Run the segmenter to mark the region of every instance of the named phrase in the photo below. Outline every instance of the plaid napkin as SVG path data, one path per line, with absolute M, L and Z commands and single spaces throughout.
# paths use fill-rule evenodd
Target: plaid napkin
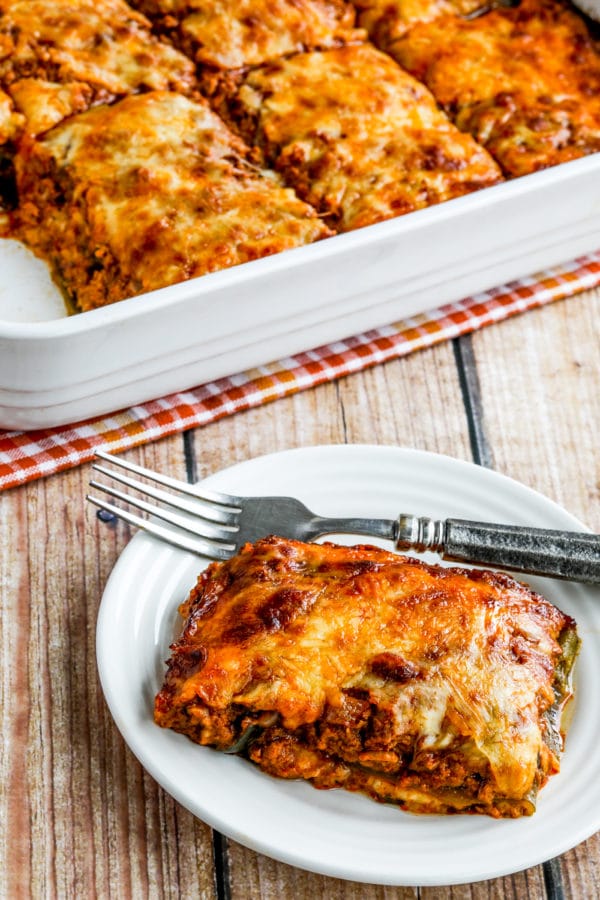
M 538 306 L 567 297 L 600 284 L 600 256 L 598 252 L 567 264 L 414 317 L 229 377 L 106 416 L 67 426 L 30 432 L 0 431 L 0 489 L 12 487 L 78 465 L 91 459 L 96 449 L 117 451 L 215 421 L 220 418 L 294 393 L 464 334 Z

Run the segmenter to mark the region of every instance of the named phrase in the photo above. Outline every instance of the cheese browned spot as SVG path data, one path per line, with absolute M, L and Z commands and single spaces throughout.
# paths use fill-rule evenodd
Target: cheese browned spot
M 386 49 L 406 68 L 428 86 L 442 107 L 461 130 L 472 134 L 478 142 L 487 148 L 509 176 L 519 176 L 600 150 L 600 52 L 583 19 L 559 0 L 523 0 L 516 8 L 499 8 L 471 21 L 448 16 L 438 18 L 427 24 L 417 24 L 401 39 L 391 43 Z
M 337 230 L 346 231 L 404 214 L 501 181 L 501 174 L 488 153 L 454 127 L 439 109 L 429 91 L 373 46 L 364 43 L 317 53 L 299 54 L 250 71 L 229 99 L 229 113 L 249 141 L 260 145 L 268 159 L 306 201 L 315 206 Z
M 467 16 L 484 6 L 488 0 L 353 0 L 359 12 L 359 24 L 365 28 L 374 42 L 383 49 L 389 48 L 394 41 L 402 37 L 411 27 L 420 22 L 426 23 L 444 15 Z
M 24 141 L 15 159 L 21 205 L 18 214 L 18 231 L 27 244 L 50 262 L 56 279 L 79 308 L 85 310 L 314 241 L 331 233 L 310 207 L 281 185 L 278 175 L 259 170 L 248 161 L 248 149 L 207 106 L 174 93 L 151 92 L 127 98 L 110 106 L 99 107 L 73 117 L 40 138 Z
M 569 678 L 578 644 L 573 620 L 522 584 L 500 573 L 433 566 L 369 546 L 317 545 L 271 537 L 246 546 L 234 559 L 208 567 L 180 609 L 185 626 L 173 647 L 164 683 L 155 700 L 155 721 L 204 745 L 243 752 L 271 776 L 308 779 L 319 788 L 344 787 L 416 812 L 444 813 L 471 812 L 513 817 L 533 813 L 537 791 L 558 768 L 562 739 L 557 722 L 570 693 Z
M 182 54 L 152 34 L 149 21 L 121 0 L 80 0 L 76 3 L 65 0 L 0 0 L 0 84 L 12 97 L 17 107 L 25 116 L 25 130 L 31 134 L 38 134 L 57 124 L 67 116 L 80 112 L 95 103 L 111 101 L 118 97 L 144 90 L 175 90 L 188 93 L 196 86 L 194 64 Z
M 235 3 L 218 0 L 138 0 L 132 4 L 154 18 L 159 17 L 175 42 L 199 63 L 219 70 L 236 69 L 259 64 L 275 58 L 308 49 L 329 47 L 363 38 L 365 33 L 354 28 L 356 14 L 352 4 L 343 0 L 241 0 Z

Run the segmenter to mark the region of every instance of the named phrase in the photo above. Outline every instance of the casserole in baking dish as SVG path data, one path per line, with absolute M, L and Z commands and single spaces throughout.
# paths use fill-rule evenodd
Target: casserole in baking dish
M 429 11 L 416 22 L 405 1 L 387 5 L 385 28 L 375 3 L 349 3 L 312 0 L 272 5 L 253 0 L 237 5 L 235 22 L 228 4 L 151 0 L 117 18 L 115 0 L 69 4 L 70 14 L 57 15 L 55 2 L 35 0 L 36 25 L 28 27 L 26 2 L 0 0 L 0 130 L 3 134 L 2 174 L 7 206 L 15 193 L 9 173 L 16 169 L 19 206 L 11 214 L 13 232 L 50 263 L 56 283 L 77 309 L 112 305 L 60 323 L 38 323 L 23 286 L 18 298 L 23 325 L 0 324 L 0 424 L 18 427 L 57 424 L 183 388 L 408 315 L 595 249 L 598 245 L 598 53 L 592 32 L 569 8 L 552 0 L 524 0 L 518 8 L 484 12 L 447 3 L 422 6 Z M 450 37 L 468 28 L 475 46 L 486 45 L 490 60 L 522 56 L 521 88 L 503 82 L 500 101 L 490 104 L 475 64 L 467 64 L 462 41 Z M 34 300 L 40 293 L 30 262 L 11 240 L 0 241 L 0 318 L 10 319 L 14 283 L 25 274 Z M 439 78 L 420 42 L 405 43 L 428 28 L 436 60 L 442 33 L 458 48 L 456 97 L 442 96 L 443 56 Z M 569 74 L 559 78 L 555 68 L 539 74 L 535 104 L 525 89 L 526 60 L 543 70 L 548 54 L 539 56 L 539 20 L 558 22 L 555 49 Z M 498 47 L 486 34 L 493 15 L 503 23 Z M 222 34 L 231 34 L 231 54 L 217 52 Z M 92 349 L 106 343 L 110 331 L 112 351 L 101 359 Z M 547 92 L 559 86 L 561 102 L 550 109 Z M 143 294 L 117 311 L 112 301 Z M 517 172 L 546 169 L 524 179 L 510 178 Z M 277 41 L 267 25 L 277 10 Z M 39 377 L 46 351 L 53 365 Z M 131 329 L 120 350 L 121 325 Z M 470 97 L 469 77 L 481 92 Z M 589 156 L 557 167 L 556 161 Z
M 9 119 L 16 175 L 17 209 L 13 217 L 14 233 L 50 263 L 54 277 L 74 307 L 84 311 L 331 235 L 314 217 L 320 214 L 336 232 L 353 230 L 492 185 L 507 175 L 523 174 L 596 151 L 600 145 L 600 55 L 583 20 L 557 0 L 522 0 L 514 7 L 464 13 L 461 7 L 428 7 L 419 18 L 403 4 L 366 4 L 364 19 L 387 53 L 376 50 L 354 26 L 355 13 L 350 3 L 308 0 L 300 10 L 291 0 L 274 9 L 257 0 L 233 8 L 197 0 L 138 4 L 157 19 L 158 38 L 147 19 L 120 0 L 80 0 L 80 4 L 2 0 L 0 7 L 0 83 L 24 119 L 21 130 Z M 269 166 L 313 209 L 302 208 L 290 193 L 277 193 L 277 175 L 263 168 Z M 249 143 L 246 148 L 209 109 L 210 102 Z M 168 43 L 163 32 L 199 63 L 197 83 L 192 60 Z M 251 173 L 250 160 L 263 167 Z M 208 103 L 198 95 L 204 85 Z M 379 18 L 392 23 L 386 32 Z

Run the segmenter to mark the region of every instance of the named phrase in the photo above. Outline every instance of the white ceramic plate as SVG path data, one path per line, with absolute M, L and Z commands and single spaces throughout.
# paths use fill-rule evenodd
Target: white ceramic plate
M 248 762 L 195 745 L 186 738 L 155 726 L 152 719 L 153 698 L 161 683 L 169 645 L 178 626 L 176 608 L 194 582 L 205 562 L 139 533 L 124 551 L 107 584 L 98 619 L 97 652 L 101 682 L 112 714 L 130 748 L 163 788 L 194 814 L 238 842 L 284 862 L 324 874 L 365 882 L 395 885 L 434 885 L 470 882 L 508 874 L 539 863 L 570 849 L 600 828 L 600 590 L 543 578 L 528 579 L 533 587 L 577 620 L 583 644 L 577 668 L 576 698 L 561 772 L 542 790 L 536 814 L 530 818 L 497 821 L 483 816 L 419 817 L 344 791 L 317 791 L 307 783 L 272 779 Z M 459 516 L 581 531 L 582 525 L 550 500 L 507 478 L 478 466 L 436 455 L 391 447 L 354 445 L 305 448 L 257 458 L 225 470 L 205 480 L 205 486 L 240 494 L 294 494 L 320 514 L 393 516 L 401 511 L 439 517 Z

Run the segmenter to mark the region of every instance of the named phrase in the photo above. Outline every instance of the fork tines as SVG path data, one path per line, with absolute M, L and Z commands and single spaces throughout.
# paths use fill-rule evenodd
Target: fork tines
M 238 497 L 210 491 L 199 491 L 195 486 L 153 471 L 105 452 L 97 451 L 96 456 L 114 466 L 116 470 L 97 463 L 92 466 L 95 471 L 161 504 L 150 503 L 140 497 L 135 497 L 112 486 L 96 480 L 90 480 L 90 486 L 153 517 L 149 518 L 140 516 L 97 496 L 88 495 L 87 499 L 97 507 L 180 548 L 215 559 L 227 559 L 236 551 L 235 535 L 239 528 L 238 521 L 241 510 Z M 124 469 L 155 483 L 168 487 L 172 492 L 165 491 L 124 474 L 120 469 Z M 166 522 L 169 527 L 162 526 L 156 519 Z

